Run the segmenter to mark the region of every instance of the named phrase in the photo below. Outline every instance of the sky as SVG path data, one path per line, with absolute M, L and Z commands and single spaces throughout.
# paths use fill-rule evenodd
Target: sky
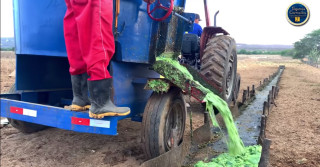
M 12 37 L 14 36 L 13 27 L 13 9 L 12 0 L 1 0 L 1 37 Z
M 235 39 L 237 43 L 254 44 L 282 44 L 289 45 L 303 38 L 306 34 L 311 32 L 316 29 L 320 29 L 320 0 L 300 0 L 299 2 L 306 4 L 310 10 L 310 19 L 304 26 L 294 26 L 289 23 L 286 18 L 286 9 L 293 3 L 298 1 L 294 0 L 207 0 L 211 21 L 213 25 L 213 18 L 216 11 L 220 11 L 217 17 L 217 25 L 223 28 L 230 33 L 231 36 Z M 1 0 L 1 37 L 13 37 L 13 13 L 12 0 Z M 203 4 L 203 0 L 186 0 L 186 12 L 198 13 L 202 19 L 200 23 L 201 27 L 205 27 L 205 17 Z
M 217 26 L 224 28 L 235 39 L 237 43 L 254 44 L 282 44 L 289 45 L 303 38 L 307 34 L 317 29 L 320 29 L 320 0 L 299 0 L 298 2 L 303 3 L 309 7 L 310 13 L 310 19 L 304 26 L 294 26 L 289 23 L 286 18 L 286 12 L 289 6 L 297 1 L 297 0 L 207 0 L 212 26 L 215 12 L 219 10 L 219 13 L 217 17 Z M 187 0 L 186 5 L 186 12 L 197 13 L 199 14 L 203 21 L 200 22 L 200 26 L 205 27 L 205 17 L 203 4 L 203 0 Z

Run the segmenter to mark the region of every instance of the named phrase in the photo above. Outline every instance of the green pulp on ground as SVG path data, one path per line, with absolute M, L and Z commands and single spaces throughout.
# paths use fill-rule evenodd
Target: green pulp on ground
M 219 127 L 213 109 L 213 105 L 217 108 L 223 119 L 225 123 L 229 137 L 227 141 L 227 145 L 228 147 L 229 153 L 225 154 L 221 154 L 226 158 L 230 159 L 234 159 L 238 156 L 243 157 L 243 164 L 251 162 L 248 158 L 250 156 L 241 156 L 243 155 L 247 155 L 252 147 L 245 148 L 243 143 L 239 136 L 238 132 L 233 120 L 232 114 L 229 109 L 228 105 L 225 101 L 208 89 L 203 86 L 198 82 L 193 79 L 193 77 L 188 70 L 177 61 L 167 57 L 158 57 L 156 62 L 153 66 L 154 70 L 162 75 L 176 85 L 181 88 L 185 88 L 185 81 L 189 82 L 189 84 L 194 86 L 200 90 L 207 96 L 203 99 L 206 103 L 206 108 L 209 112 L 210 118 L 214 126 Z M 261 154 L 261 150 L 260 152 L 256 151 L 251 157 L 256 157 L 256 161 L 252 161 L 253 162 L 259 161 Z M 259 148 L 259 145 L 254 147 Z
M 258 167 L 258 164 L 260 159 L 262 147 L 259 145 L 254 145 L 256 146 L 251 146 L 245 147 L 245 149 L 244 153 L 235 156 L 228 154 L 230 153 L 224 153 L 215 158 L 211 160 L 211 162 L 206 163 L 202 161 L 200 161 L 194 166 L 197 167 Z

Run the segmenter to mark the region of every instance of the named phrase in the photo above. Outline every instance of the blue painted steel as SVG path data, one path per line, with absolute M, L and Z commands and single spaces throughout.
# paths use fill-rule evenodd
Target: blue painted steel
M 17 54 L 16 67 L 16 90 L 30 90 L 53 89 L 62 89 L 71 88 L 71 84 L 69 70 L 69 66 L 67 58 L 63 57 L 47 56 L 41 55 L 25 55 Z
M 51 91 L 46 91 L 28 92 L 22 92 L 20 93 L 21 99 L 20 98 L 21 101 L 34 103 L 48 105 L 60 107 L 64 107 L 64 105 L 69 105 L 71 104 L 71 100 L 66 100 L 68 99 L 72 99 L 72 91 L 70 90 L 49 90 Z
M 188 19 L 193 21 L 194 19 L 195 21 L 196 14 L 192 13 L 183 13 L 182 16 Z M 184 24 L 184 30 L 187 31 L 193 31 L 193 24 Z
M 48 56 L 66 56 L 65 45 L 63 31 L 63 18 L 66 10 L 66 6 L 64 0 L 13 0 L 14 8 L 14 19 L 15 31 L 16 53 L 19 54 L 45 55 Z
M 152 21 L 149 17 L 146 12 L 146 3 L 144 3 L 140 0 L 121 0 L 120 3 L 120 12 L 118 20 L 118 32 L 121 32 L 116 40 L 118 41 L 121 46 L 121 55 L 117 55 L 118 60 L 127 62 L 131 62 L 148 63 L 149 61 L 148 54 L 149 56 L 149 49 L 150 41 L 152 37 L 151 36 L 156 33 L 156 30 L 152 30 L 157 28 L 157 23 Z
M 15 29 L 16 51 L 17 54 L 26 54 L 52 56 L 66 56 L 65 46 L 63 34 L 63 18 L 66 10 L 65 1 L 47 0 L 34 0 L 30 1 L 20 0 L 14 0 L 14 17 Z M 120 11 L 118 22 L 119 27 L 117 31 L 121 33 L 117 39 L 121 45 L 122 51 L 122 55 L 120 55 L 121 61 L 143 63 L 150 63 L 149 55 L 153 54 L 150 49 L 154 42 L 155 42 L 153 36 L 157 35 L 158 23 L 149 18 L 146 12 L 146 4 L 141 0 L 121 0 Z M 176 0 L 174 5 L 184 7 L 185 3 L 185 0 Z M 160 0 L 163 2 L 167 2 L 167 0 Z M 161 11 L 159 15 L 166 11 Z
M 54 127 L 69 130 L 80 132 L 89 133 L 93 133 L 109 135 L 117 135 L 117 124 L 118 120 L 124 119 L 129 116 L 123 117 L 107 117 L 101 120 L 110 121 L 110 128 L 104 128 L 88 126 L 71 124 L 71 117 L 83 118 L 90 119 L 87 112 L 75 112 L 61 108 L 31 103 L 5 99 L 1 99 L 1 117 L 6 117 L 23 121 Z M 37 110 L 37 117 L 34 117 L 23 115 L 12 113 L 9 111 L 12 106 L 26 109 Z
M 131 111 L 130 116 L 135 117 L 141 117 L 140 113 L 143 113 L 146 103 L 152 92 L 152 91 L 148 90 L 144 90 L 144 87 L 147 82 L 147 78 L 159 78 L 160 75 L 153 71 L 149 69 L 150 65 L 145 64 L 129 63 L 113 61 L 111 63 L 111 74 L 113 77 L 114 101 L 117 106 L 125 106 L 130 107 Z M 133 119 L 139 121 L 141 119 Z
M 148 5 L 140 0 L 121 0 L 120 4 L 120 12 L 118 20 L 118 30 L 119 34 L 116 40 L 118 42 L 117 46 L 121 48 L 119 52 L 118 49 L 116 55 L 117 60 L 126 62 L 147 63 L 152 63 L 152 58 L 149 56 L 155 56 L 155 46 L 157 42 L 158 28 L 159 22 L 153 21 L 148 15 L 146 9 Z M 177 0 L 173 3 L 177 6 L 184 7 L 185 4 L 185 0 Z M 166 11 L 160 9 L 157 13 L 156 11 L 154 16 L 159 17 L 163 16 Z M 168 0 L 160 0 L 164 5 L 168 5 Z M 165 22 L 170 22 L 171 16 L 164 21 Z M 182 35 L 181 33 L 176 35 Z
M 16 52 L 18 54 L 25 54 L 51 56 L 66 56 L 65 44 L 63 34 L 63 19 L 66 9 L 65 2 L 61 0 L 34 0 L 30 1 L 20 0 L 14 0 L 14 16 L 15 30 Z M 157 42 L 154 38 L 158 32 L 158 25 L 159 23 L 149 18 L 146 12 L 146 6 L 148 5 L 141 0 L 121 0 L 120 4 L 120 14 L 118 20 L 118 32 L 120 33 L 117 39 L 121 46 L 121 55 L 116 55 L 121 61 L 141 63 L 150 63 L 149 55 L 154 55 L 154 50 L 149 50 Z M 175 6 L 185 7 L 185 0 L 175 0 Z M 163 11 L 159 12 L 159 16 L 167 11 Z M 166 0 L 160 0 L 165 4 Z
M 9 93 L 11 94 L 0 94 L 0 98 L 10 99 L 17 100 L 21 100 L 21 95 L 19 94 L 13 94 Z

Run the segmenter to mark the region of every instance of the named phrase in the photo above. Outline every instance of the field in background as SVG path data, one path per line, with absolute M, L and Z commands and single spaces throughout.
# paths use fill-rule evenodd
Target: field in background
M 250 91 L 251 89 L 253 84 L 257 87 L 263 79 L 268 77 L 277 70 L 278 66 L 282 63 L 298 63 L 300 62 L 289 57 L 282 57 L 279 55 L 238 55 L 238 72 L 241 76 L 241 80 L 240 91 L 238 99 L 239 102 L 241 99 L 241 94 L 243 90 L 247 89 L 247 86 L 250 86 Z
M 15 71 L 15 56 L 14 52 L 10 51 L 1 51 L 1 72 L 0 77 L 1 93 L 5 93 L 9 91 L 12 85 L 14 84 L 15 80 Z M 9 76 L 10 75 L 12 76 Z

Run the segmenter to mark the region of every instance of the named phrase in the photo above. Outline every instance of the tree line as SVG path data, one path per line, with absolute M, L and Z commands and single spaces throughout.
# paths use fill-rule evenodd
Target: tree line
M 241 54 L 252 55 L 262 55 L 260 54 L 269 55 L 280 55 L 281 53 L 281 51 L 275 51 L 259 50 L 248 50 L 242 49 L 238 51 L 237 50 L 237 54 Z
M 12 48 L 0 48 L 1 51 L 14 51 L 15 48 L 14 47 Z
M 305 37 L 298 41 L 294 43 L 294 48 L 280 51 L 264 51 L 258 50 L 250 51 L 242 49 L 237 52 L 239 54 L 246 54 L 250 55 L 265 54 L 276 55 L 289 56 L 298 59 L 308 58 L 308 62 L 312 65 L 319 66 L 320 62 L 320 29 L 317 29 L 306 35 Z
M 320 29 L 316 30 L 315 30 L 308 34 L 302 39 L 294 43 L 294 52 L 293 57 L 295 58 L 299 58 L 301 59 L 306 57 L 315 56 L 313 55 L 318 53 L 315 53 L 320 51 Z
M 308 58 L 308 63 L 317 67 L 319 66 L 320 60 L 320 29 L 317 29 L 308 34 L 302 39 L 294 43 L 293 56 L 293 58 L 303 59 L 304 58 Z

